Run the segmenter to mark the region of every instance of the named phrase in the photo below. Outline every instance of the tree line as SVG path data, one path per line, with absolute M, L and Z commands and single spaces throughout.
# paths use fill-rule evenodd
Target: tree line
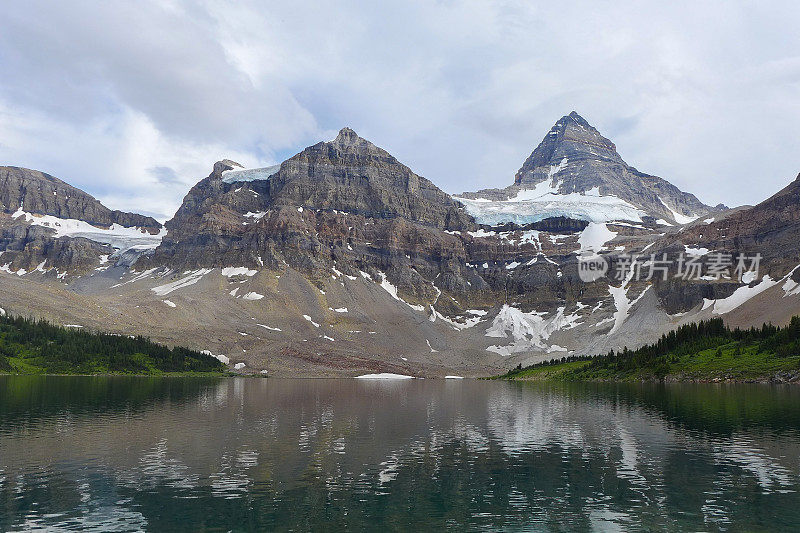
M 626 347 L 619 351 L 611 351 L 605 355 L 591 356 L 570 356 L 560 359 L 553 359 L 524 367 L 520 365 L 508 373 L 508 377 L 530 369 L 579 361 L 590 361 L 587 365 L 574 372 L 579 373 L 606 370 L 618 372 L 626 372 L 644 369 L 651 371 L 654 375 L 662 377 L 669 372 L 669 364 L 684 356 L 696 354 L 705 350 L 717 348 L 717 355 L 721 355 L 721 346 L 736 342 L 734 354 L 741 354 L 742 347 L 755 346 L 757 352 L 771 353 L 778 357 L 788 357 L 800 354 L 800 317 L 794 316 L 786 327 L 779 327 L 766 323 L 760 327 L 729 329 L 721 318 L 715 318 L 682 326 L 661 336 L 658 341 L 632 351 Z
M 51 373 L 79 373 L 116 372 L 131 373 L 175 372 L 222 372 L 226 367 L 214 357 L 183 347 L 170 348 L 154 342 L 144 336 L 126 336 L 88 331 L 83 329 L 58 326 L 43 320 L 8 315 L 0 317 L 0 371 L 9 372 L 31 369 Z M 11 364 L 13 358 L 24 366 Z

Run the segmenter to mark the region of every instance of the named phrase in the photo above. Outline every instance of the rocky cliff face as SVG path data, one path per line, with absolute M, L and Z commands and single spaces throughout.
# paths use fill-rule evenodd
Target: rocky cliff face
M 0 251 L 3 255 L 0 264 L 7 270 L 22 274 L 33 271 L 49 273 L 52 277 L 88 273 L 116 252 L 134 250 L 132 259 L 149 247 L 154 247 L 160 239 L 161 224 L 153 218 L 137 214 L 108 209 L 92 196 L 50 175 L 34 170 L 7 166 L 0 168 Z
M 81 220 L 93 225 L 106 227 L 116 224 L 126 227 L 142 227 L 156 234 L 161 228 L 161 224 L 151 217 L 109 209 L 90 195 L 50 175 L 38 171 L 17 167 L 5 166 L 0 168 L 0 212 L 13 213 L 19 210 L 38 215 L 49 215 L 64 219 Z
M 147 265 L 167 264 L 182 267 L 222 266 L 235 263 L 252 267 L 289 265 L 317 278 L 327 277 L 334 268 L 351 274 L 358 271 L 387 272 L 412 297 L 426 298 L 437 293 L 428 280 L 439 275 L 444 286 L 463 291 L 474 280 L 479 287 L 486 285 L 465 269 L 466 253 L 462 239 L 452 232 L 477 229 L 477 225 L 451 197 L 398 161 L 386 151 L 359 137 L 346 127 L 335 140 L 311 146 L 281 164 L 278 170 L 245 172 L 249 181 L 235 181 L 242 173 L 240 165 L 228 160 L 217 162 L 211 174 L 192 188 L 174 218 L 167 223 L 168 234 Z
M 474 227 L 471 219 L 452 198 L 426 179 L 417 175 L 387 152 L 359 136 L 352 129 L 344 128 L 332 142 L 320 143 L 308 148 L 281 164 L 279 171 L 270 178 L 269 195 L 273 206 L 302 206 L 314 210 L 338 210 L 372 219 L 402 218 L 408 221 L 444 230 L 466 230 Z
M 752 253 L 759 252 L 767 261 L 778 260 L 795 264 L 800 261 L 800 241 L 797 236 L 800 232 L 800 173 L 795 180 L 773 196 L 753 207 L 740 209 L 707 224 L 696 224 L 686 229 L 680 236 L 686 243 L 695 244 L 714 250 L 738 250 Z
M 709 213 L 714 209 L 702 203 L 692 194 L 683 192 L 664 179 L 643 173 L 628 165 L 617 152 L 614 143 L 604 137 L 581 116 L 574 112 L 559 119 L 517 172 L 512 186 L 505 189 L 491 189 L 461 195 L 465 200 L 488 199 L 503 204 L 499 206 L 466 203 L 480 220 L 481 209 L 489 210 L 496 206 L 499 213 L 532 217 L 537 211 L 559 209 L 577 218 L 597 221 L 618 220 L 640 220 L 644 217 L 676 224 L 682 224 Z M 502 221 L 496 215 L 491 220 Z

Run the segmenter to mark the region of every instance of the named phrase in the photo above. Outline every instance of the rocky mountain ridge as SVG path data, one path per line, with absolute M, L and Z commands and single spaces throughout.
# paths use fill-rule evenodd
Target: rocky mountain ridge
M 62 278 L 68 274 L 86 274 L 113 255 L 123 261 L 134 261 L 143 251 L 152 249 L 160 242 L 162 225 L 151 217 L 109 209 L 92 196 L 48 174 L 20 167 L 0 166 L 0 255 L 0 267 L 15 273 L 37 271 Z
M 57 178 L 39 171 L 18 167 L 0 166 L 0 212 L 11 214 L 18 212 L 25 212 L 38 215 L 49 215 L 63 219 L 81 220 L 96 226 L 108 227 L 115 224 L 125 227 L 140 227 L 157 234 L 161 228 L 161 224 L 153 218 L 133 213 L 111 210 L 100 203 L 97 199 Z
M 686 225 L 642 215 L 640 221 L 577 219 L 557 213 L 531 221 L 515 219 L 498 224 L 480 224 L 468 209 L 380 148 L 345 127 L 333 141 L 314 144 L 275 167 L 249 170 L 230 160 L 217 161 L 211 173 L 188 192 L 180 209 L 158 234 L 132 227 L 133 234 L 121 234 L 88 224 L 65 231 L 64 219 L 25 210 L 0 215 L 4 240 L 0 240 L 0 307 L 19 313 L 33 313 L 55 321 L 129 334 L 147 334 L 163 342 L 185 344 L 212 352 L 243 371 L 293 375 L 337 375 L 378 370 L 423 375 L 484 375 L 515 366 L 567 354 L 590 354 L 643 344 L 681 324 L 719 314 L 735 324 L 756 323 L 768 301 L 776 324 L 800 309 L 800 292 L 792 283 L 800 257 L 779 251 L 793 235 L 797 214 L 796 185 L 754 208 L 715 212 Z M 520 171 L 516 192 L 547 186 L 550 195 L 583 202 L 593 188 L 603 192 L 606 164 L 624 169 L 612 144 L 571 115 L 556 125 L 561 141 L 538 147 Z M 759 276 L 694 280 L 616 277 L 616 265 L 623 254 L 704 254 L 753 242 L 773 249 Z M 582 259 L 608 258 L 608 275 L 587 283 L 578 274 Z M 631 198 L 616 197 L 613 213 L 641 212 Z M 662 188 L 638 176 L 630 182 L 662 200 Z M 549 164 L 549 181 L 539 179 Z M 96 220 L 89 209 L 79 215 Z M 582 158 L 589 146 L 595 154 Z

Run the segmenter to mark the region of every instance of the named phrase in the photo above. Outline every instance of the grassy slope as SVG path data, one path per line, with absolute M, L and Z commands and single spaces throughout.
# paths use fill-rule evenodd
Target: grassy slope
M 633 365 L 628 361 L 626 365 L 606 357 L 529 367 L 497 377 L 502 379 L 554 381 L 650 381 L 664 379 L 668 381 L 767 381 L 779 373 L 800 374 L 800 355 L 797 351 L 790 354 L 778 354 L 775 349 L 764 348 L 764 344 L 755 339 L 733 341 L 723 337 L 703 344 L 713 344 L 713 347 L 694 350 L 681 346 L 676 349 L 666 351 L 646 362 Z

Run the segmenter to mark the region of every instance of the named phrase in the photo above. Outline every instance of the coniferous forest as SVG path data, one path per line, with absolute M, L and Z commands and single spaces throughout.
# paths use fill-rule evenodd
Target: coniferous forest
M 634 350 L 626 349 L 598 356 L 574 356 L 546 361 L 525 367 L 519 366 L 501 377 L 515 379 L 554 379 L 574 381 L 606 380 L 611 381 L 665 379 L 668 375 L 678 379 L 713 380 L 717 379 L 762 380 L 781 375 L 788 379 L 800 374 L 800 317 L 794 316 L 786 327 L 781 327 L 765 324 L 759 328 L 742 329 L 726 327 L 721 317 L 682 326 L 664 335 L 655 343 Z
M 144 336 L 133 337 L 88 331 L 81 328 L 70 328 L 53 325 L 47 321 L 13 316 L 0 316 L 0 372 L 15 373 L 83 374 L 106 373 L 120 373 L 143 374 L 221 372 L 225 370 L 224 365 L 214 357 L 183 347 L 170 348 L 153 342 Z

